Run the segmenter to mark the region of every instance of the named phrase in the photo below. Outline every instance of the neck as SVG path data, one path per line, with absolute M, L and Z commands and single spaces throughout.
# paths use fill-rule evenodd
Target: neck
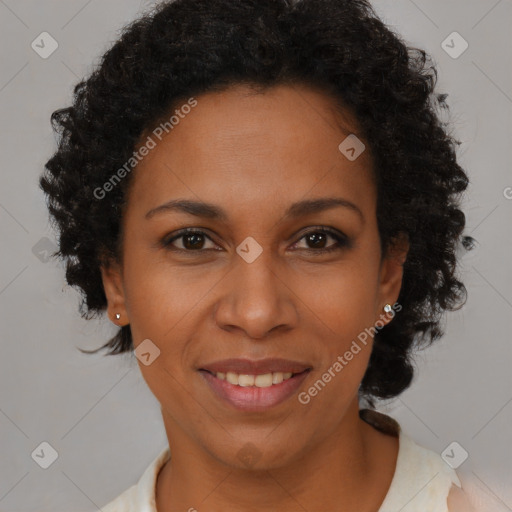
M 329 436 L 325 437 L 318 443 L 310 444 L 284 464 L 258 470 L 243 469 L 227 464 L 207 451 L 178 426 L 163 410 L 163 417 L 172 456 L 159 473 L 156 488 L 156 500 L 158 512 L 168 512 L 193 510 L 213 512 L 228 510 L 251 512 L 266 509 L 284 512 L 295 512 L 307 510 L 357 510 L 361 512 L 375 512 L 385 497 L 393 476 L 398 448 L 398 439 L 380 433 L 359 418 L 357 400 L 354 400 L 341 421 Z

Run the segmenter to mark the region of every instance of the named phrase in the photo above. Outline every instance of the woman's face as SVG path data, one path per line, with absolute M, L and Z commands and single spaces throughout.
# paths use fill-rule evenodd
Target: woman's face
M 335 113 L 331 98 L 305 87 L 278 86 L 262 94 L 251 94 L 248 88 L 238 86 L 221 93 L 210 93 L 196 97 L 197 103 L 161 141 L 153 135 L 156 145 L 135 169 L 123 223 L 123 264 L 102 270 L 111 319 L 120 312 L 122 324 L 130 324 L 135 349 L 144 341 L 140 366 L 144 379 L 160 403 L 169 439 L 185 439 L 227 465 L 243 467 L 247 463 L 246 451 L 262 468 L 290 462 L 333 434 L 357 401 L 357 393 L 371 353 L 371 337 L 355 351 L 353 340 L 383 317 L 383 305 L 397 301 L 403 271 L 396 259 L 382 259 L 376 217 L 376 195 L 368 146 L 360 155 L 339 145 L 357 129 L 348 113 L 342 118 Z M 236 387 L 212 374 L 218 369 L 259 376 L 258 385 Z M 230 359 L 257 361 L 269 358 L 289 360 L 250 369 L 217 362 Z M 295 372 L 306 372 L 268 387 L 269 372 L 277 383 L 280 370 Z M 330 369 L 331 378 L 312 392 L 307 392 Z M 171 239 L 183 228 L 192 228 L 200 233 Z M 189 207 L 171 207 L 170 202 L 189 201 Z M 353 358 L 343 357 L 350 350 Z

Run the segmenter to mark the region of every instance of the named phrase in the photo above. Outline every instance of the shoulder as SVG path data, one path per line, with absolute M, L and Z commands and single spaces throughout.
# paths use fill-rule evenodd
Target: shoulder
M 470 502 L 466 493 L 462 489 L 455 485 L 452 485 L 447 500 L 448 512 L 475 512 L 475 510 L 472 506 Z
M 168 446 L 162 450 L 146 469 L 140 478 L 137 484 L 131 486 L 116 498 L 100 509 L 103 512 L 140 512 L 143 510 L 146 512 L 156 512 L 156 485 L 159 472 L 170 457 L 170 451 Z
M 373 411 L 366 410 L 360 412 L 361 418 L 379 430 L 386 433 L 399 436 L 399 448 L 394 475 L 386 496 L 378 512 L 395 512 L 399 510 L 406 512 L 440 511 L 445 512 L 471 512 L 470 508 L 466 506 L 465 495 L 461 489 L 461 484 L 457 474 L 443 459 L 440 454 L 429 449 L 417 443 L 410 437 L 403 432 L 398 422 L 387 415 Z

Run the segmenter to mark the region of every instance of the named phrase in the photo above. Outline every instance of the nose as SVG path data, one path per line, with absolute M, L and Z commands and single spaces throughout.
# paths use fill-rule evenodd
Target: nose
M 287 331 L 297 326 L 298 320 L 297 297 L 292 288 L 289 272 L 282 266 L 273 261 L 271 251 L 268 249 L 263 251 L 257 259 L 249 263 L 237 255 L 223 287 L 222 293 L 215 308 L 215 319 L 219 327 L 230 332 L 240 331 L 243 336 L 252 339 L 265 339 L 270 332 L 278 330 Z

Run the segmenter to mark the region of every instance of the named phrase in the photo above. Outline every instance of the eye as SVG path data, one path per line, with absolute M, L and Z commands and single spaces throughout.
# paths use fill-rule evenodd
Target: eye
M 312 247 L 306 247 L 305 250 L 312 253 L 326 253 L 350 247 L 349 239 L 343 234 L 341 233 L 326 227 L 318 227 L 313 230 L 308 231 L 305 235 L 303 235 L 295 245 L 303 239 L 307 245 L 311 243 Z M 329 238 L 334 239 L 336 242 L 326 247 L 327 239 Z
M 295 247 L 300 241 L 304 240 L 306 244 L 311 244 L 311 247 L 299 248 L 315 254 L 325 253 L 350 247 L 350 240 L 342 233 L 329 228 L 320 226 L 304 234 L 294 245 Z M 193 252 L 203 252 L 208 249 L 205 245 L 208 240 L 215 246 L 216 246 L 212 239 L 202 230 L 190 228 L 186 228 L 176 233 L 171 237 L 167 237 L 162 240 L 162 247 L 169 250 L 192 253 Z M 335 242 L 327 247 L 326 245 L 328 238 L 332 238 Z M 179 241 L 181 247 L 175 245 L 175 241 Z M 213 246 L 209 250 L 216 250 Z M 293 250 L 297 250 L 296 246 Z
M 213 243 L 210 237 L 203 231 L 194 229 L 187 228 L 178 232 L 170 238 L 165 238 L 162 242 L 162 246 L 170 250 L 173 250 L 187 252 L 200 251 L 204 248 L 205 240 L 209 240 Z M 176 240 L 181 240 L 181 247 L 177 247 L 173 245 Z

